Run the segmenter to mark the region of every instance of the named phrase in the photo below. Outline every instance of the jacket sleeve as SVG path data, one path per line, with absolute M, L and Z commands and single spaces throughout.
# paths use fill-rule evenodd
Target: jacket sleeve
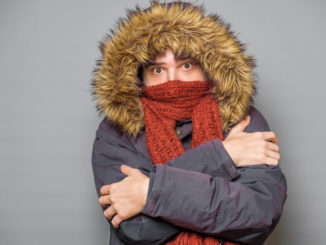
M 122 164 L 126 164 L 132 167 L 140 169 L 144 174 L 148 176 L 152 168 L 146 159 L 142 158 L 127 142 L 114 137 L 116 132 L 108 130 L 108 125 L 103 121 L 97 131 L 96 138 L 93 145 L 92 162 L 95 183 L 98 196 L 100 196 L 100 188 L 105 185 L 120 181 L 126 177 L 121 172 L 120 167 Z M 179 228 L 159 218 L 150 217 L 143 214 L 139 214 L 121 223 L 119 229 L 114 229 L 109 219 L 108 221 L 112 231 L 123 241 L 127 244 L 160 244 L 179 232 Z
M 101 186 L 120 181 L 125 177 L 120 170 L 121 164 L 126 164 L 132 167 L 140 169 L 148 177 L 154 168 L 153 164 L 150 162 L 137 151 L 128 139 L 120 135 L 108 121 L 104 119 L 101 123 L 97 131 L 93 146 L 92 159 L 92 164 L 96 188 L 98 195 Z M 206 142 L 195 148 L 188 151 L 182 155 L 166 163 L 166 166 L 175 167 L 181 169 L 199 172 L 231 180 L 236 178 L 240 175 L 232 160 L 227 153 L 219 139 L 216 139 L 212 141 Z M 121 223 L 119 229 L 113 229 L 120 238 L 120 239 L 129 244 L 161 244 L 173 236 L 180 232 L 181 228 L 167 222 L 159 218 L 152 217 L 142 214 L 140 214 Z M 154 183 L 150 181 L 150 186 Z
M 237 179 L 229 179 L 221 177 L 193 171 L 180 169 L 174 167 L 163 165 L 155 165 L 154 169 L 150 174 L 150 186 L 149 193 L 143 213 L 152 217 L 159 217 L 174 225 L 209 235 L 217 236 L 222 239 L 249 244 L 262 244 L 275 227 L 280 218 L 286 197 L 287 185 L 286 180 L 279 166 L 272 166 L 265 164 L 238 168 L 240 175 Z M 261 131 L 270 131 L 266 121 L 259 112 L 255 110 L 252 115 L 251 122 L 246 131 L 248 132 Z

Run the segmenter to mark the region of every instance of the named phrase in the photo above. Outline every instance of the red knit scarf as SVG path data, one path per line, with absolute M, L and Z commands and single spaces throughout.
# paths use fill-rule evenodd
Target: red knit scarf
M 197 81 L 186 82 L 182 81 L 169 81 L 165 83 L 144 88 L 144 94 L 141 98 L 142 105 L 144 110 L 144 119 L 147 145 L 153 164 L 164 164 L 170 160 L 186 152 L 175 132 L 176 120 L 180 121 L 191 118 L 192 120 L 192 134 L 191 149 L 203 143 L 218 137 L 223 141 L 223 136 L 217 100 L 213 98 L 213 95 L 208 93 L 212 86 L 209 82 Z M 218 245 L 219 241 L 213 237 L 201 236 L 196 233 L 186 232 L 182 232 L 166 244 L 171 245 L 179 245 L 183 244 L 192 245 Z M 235 244 L 233 243 L 224 242 L 224 244 Z

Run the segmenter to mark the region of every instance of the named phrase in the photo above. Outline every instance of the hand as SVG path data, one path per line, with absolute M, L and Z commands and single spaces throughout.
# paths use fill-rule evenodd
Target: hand
M 102 186 L 100 190 L 101 196 L 99 199 L 99 203 L 104 207 L 110 205 L 104 212 L 104 216 L 111 220 L 111 222 L 114 228 L 118 228 L 121 222 L 130 218 L 140 213 L 144 207 L 146 202 L 149 182 L 149 178 L 143 174 L 138 169 L 132 168 L 126 165 L 121 165 L 121 172 L 128 176 L 119 182 L 114 183 L 110 185 L 106 185 Z
M 249 125 L 250 121 L 250 116 L 248 116 L 232 128 L 229 134 L 223 142 L 224 147 L 232 159 L 235 163 L 237 167 L 241 167 L 251 165 L 267 164 L 272 165 L 277 165 L 280 158 L 279 152 L 278 140 L 273 132 L 265 131 L 267 132 L 259 132 L 249 133 L 243 132 L 245 128 Z

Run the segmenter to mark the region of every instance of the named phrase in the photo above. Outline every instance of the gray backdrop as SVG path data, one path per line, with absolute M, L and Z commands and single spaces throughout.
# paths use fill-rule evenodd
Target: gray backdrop
M 103 0 L 83 1 L 44 1 L 38 0 L 25 1 L 1 0 L 0 5 L 0 102 L 1 106 L 0 149 L 0 244 L 8 245 L 63 244 L 106 244 L 109 236 L 107 223 L 97 202 L 91 167 L 91 152 L 95 131 L 102 118 L 98 116 L 90 92 L 91 71 L 100 55 L 97 44 L 115 23 L 119 16 L 125 16 L 125 8 L 134 7 L 137 1 L 126 0 L 114 1 Z M 258 94 L 255 99 L 255 105 L 264 115 L 279 138 L 281 150 L 281 166 L 288 180 L 288 197 L 280 223 L 266 244 L 308 244 L 324 242 L 326 194 L 323 184 L 325 167 L 324 154 L 325 140 L 325 80 L 324 76 L 326 51 L 325 13 L 326 2 L 321 0 L 307 1 L 218 0 L 204 1 L 207 11 L 219 13 L 225 21 L 232 24 L 232 28 L 239 39 L 247 44 L 247 52 L 256 58 L 258 66 L 255 71 L 259 75 Z M 141 7 L 149 5 L 147 1 L 138 1 Z

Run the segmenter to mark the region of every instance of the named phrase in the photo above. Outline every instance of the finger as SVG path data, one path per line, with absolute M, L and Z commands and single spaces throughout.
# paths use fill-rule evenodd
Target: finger
M 121 165 L 121 172 L 126 175 L 129 176 L 135 174 L 137 174 L 139 170 L 135 168 L 133 168 L 127 165 Z
M 250 117 L 248 114 L 246 117 L 231 129 L 229 135 L 237 134 L 238 133 L 243 132 L 245 128 L 249 125 L 250 121 Z
M 104 207 L 104 206 L 112 204 L 112 199 L 111 201 L 110 195 L 103 195 L 105 196 L 101 196 L 98 201 L 99 201 L 100 205 Z
M 275 138 L 270 138 L 266 140 L 269 142 L 271 142 L 275 144 L 278 144 L 278 140 L 275 136 Z
M 100 192 L 101 195 L 109 195 L 110 193 L 110 185 L 105 185 L 101 187 Z
M 119 215 L 115 215 L 113 219 L 112 218 L 111 222 L 114 228 L 118 228 L 120 224 L 123 220 Z
M 280 154 L 276 152 L 272 151 L 267 151 L 267 157 L 277 160 L 277 162 L 278 162 L 280 158 Z
M 265 164 L 272 165 L 276 165 L 274 166 L 278 165 L 278 160 L 277 160 L 273 158 L 266 158 L 265 162 L 263 163 Z
M 276 144 L 278 144 L 278 140 L 274 132 L 268 131 L 264 132 L 261 132 L 261 134 L 265 140 L 272 142 Z
M 277 152 L 279 151 L 279 146 L 277 144 L 267 141 L 267 149 L 272 151 Z
M 107 208 L 104 212 L 104 216 L 109 219 L 113 219 L 111 218 L 116 214 L 116 210 L 111 206 Z

